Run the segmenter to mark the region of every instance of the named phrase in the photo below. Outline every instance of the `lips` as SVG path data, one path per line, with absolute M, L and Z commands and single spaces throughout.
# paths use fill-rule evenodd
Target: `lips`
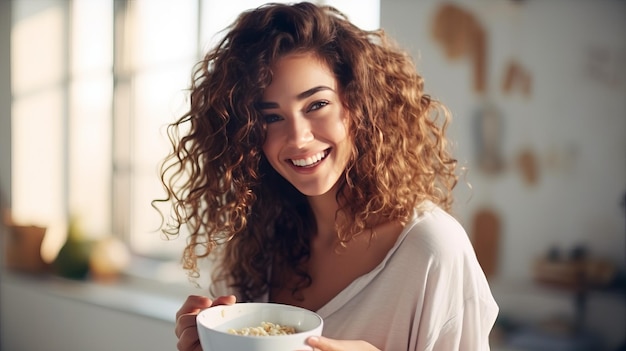
M 330 152 L 330 148 L 325 150 L 311 156 L 301 159 L 290 159 L 290 161 L 294 166 L 299 167 L 311 167 L 317 164 L 327 157 Z

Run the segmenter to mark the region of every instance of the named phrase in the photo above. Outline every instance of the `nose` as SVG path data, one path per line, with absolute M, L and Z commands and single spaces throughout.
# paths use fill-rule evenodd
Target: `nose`
M 314 139 L 312 129 L 311 121 L 304 117 L 296 114 L 290 119 L 287 135 L 289 143 L 297 147 L 303 146 Z

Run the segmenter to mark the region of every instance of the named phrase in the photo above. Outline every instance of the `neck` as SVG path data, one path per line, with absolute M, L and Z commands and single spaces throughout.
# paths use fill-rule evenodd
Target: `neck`
M 337 239 L 335 227 L 336 221 L 336 214 L 339 207 L 337 202 L 335 189 L 332 190 L 322 195 L 308 197 L 308 201 L 314 215 L 317 227 L 317 232 L 313 240 L 320 243 L 324 243 L 330 245 L 334 245 Z

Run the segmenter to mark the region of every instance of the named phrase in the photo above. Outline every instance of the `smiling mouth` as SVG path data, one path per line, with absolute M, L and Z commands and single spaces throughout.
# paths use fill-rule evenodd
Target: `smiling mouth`
M 290 159 L 290 161 L 294 166 L 299 167 L 310 167 L 314 166 L 319 163 L 327 157 L 330 152 L 330 149 L 327 149 L 314 155 L 308 157 L 304 159 Z

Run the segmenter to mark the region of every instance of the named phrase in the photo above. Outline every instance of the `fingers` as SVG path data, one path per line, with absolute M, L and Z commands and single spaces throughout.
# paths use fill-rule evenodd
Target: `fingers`
M 323 337 L 309 337 L 311 338 L 307 339 L 307 343 L 315 349 L 313 350 L 326 351 L 338 351 L 340 350 L 334 344 L 333 346 L 334 340 Z
M 202 296 L 191 295 L 186 300 L 176 314 L 176 320 L 175 333 L 179 340 L 186 329 L 196 329 L 196 315 L 202 310 L 211 306 L 212 302 L 209 298 Z
M 183 304 L 176 314 L 176 318 L 175 333 L 178 338 L 177 349 L 183 351 L 202 351 L 198 335 L 196 318 L 199 312 L 209 307 L 221 305 L 228 305 L 236 303 L 236 296 L 222 296 L 212 301 L 209 297 L 194 295 L 190 295 Z
M 175 329 L 175 333 L 176 335 L 179 339 L 183 337 L 183 333 L 187 330 L 189 329 L 191 330 L 195 330 L 197 325 L 196 318 L 196 314 L 186 314 L 188 315 L 184 315 L 180 316 L 176 322 Z
M 354 351 L 358 350 L 363 351 L 379 351 L 376 347 L 364 341 L 360 340 L 337 340 L 324 337 L 320 336 L 321 337 L 311 337 L 306 340 L 309 346 L 313 347 L 315 351 Z
M 176 321 L 183 315 L 191 313 L 197 313 L 201 310 L 209 307 L 212 305 L 212 301 L 207 297 L 204 296 L 190 295 L 186 300 L 179 310 L 177 311 L 176 316 Z
M 182 351 L 202 351 L 201 345 L 199 339 L 197 328 L 193 327 L 194 328 L 188 328 L 183 330 L 180 335 L 177 344 L 177 350 Z
M 212 306 L 223 305 L 231 305 L 236 303 L 236 297 L 233 295 L 229 295 L 227 296 L 222 296 L 214 300 Z

